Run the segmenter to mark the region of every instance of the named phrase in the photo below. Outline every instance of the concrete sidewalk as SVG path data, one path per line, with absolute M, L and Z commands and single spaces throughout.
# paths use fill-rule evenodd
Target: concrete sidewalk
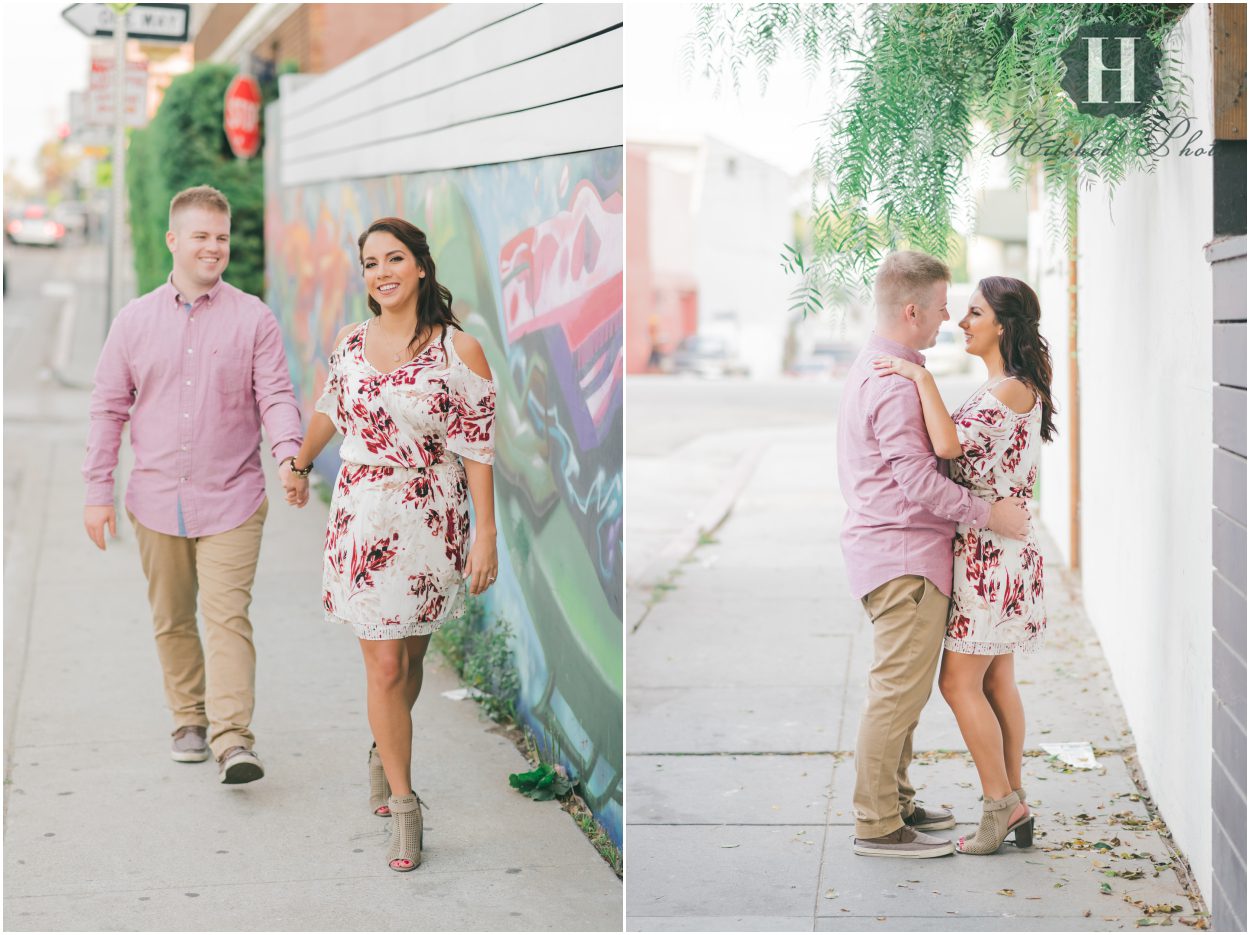
M 664 588 L 650 592 L 650 608 L 628 637 L 628 842 L 630 866 L 627 924 L 629 930 L 726 930 L 865 931 L 1103 930 L 1135 927 L 1148 905 L 1180 905 L 1174 918 L 1199 911 L 1172 866 L 1165 828 L 1149 811 L 1132 777 L 1133 742 L 1095 636 L 1052 550 L 1047 557 L 1048 644 L 1037 656 L 1017 658 L 1017 670 L 1029 722 L 1024 785 L 1039 822 L 1036 847 L 1021 852 L 1010 846 L 992 858 L 953 856 L 925 861 L 872 860 L 853 856 L 853 749 L 871 658 L 871 625 L 848 592 L 837 536 L 844 508 L 837 493 L 833 421 L 819 429 L 775 429 L 720 528 L 669 570 Z M 913 777 L 921 800 L 954 808 L 960 824 L 949 836 L 972 834 L 980 818 L 979 783 L 953 717 L 936 689 L 917 730 Z M 1070 770 L 1036 752 L 1041 743 L 1090 740 L 1097 749 L 1100 769 Z M 663 524 L 626 463 L 630 479 L 630 523 Z M 687 445 L 661 471 L 672 477 L 701 474 Z M 731 486 L 734 479 L 714 464 L 705 468 Z
M 19 381 L 11 368 L 6 394 L 6 475 L 12 469 L 10 538 L 5 580 L 6 720 L 4 927 L 8 930 L 400 931 L 417 930 L 621 930 L 622 884 L 557 803 L 535 803 L 509 788 L 507 774 L 527 768 L 525 760 L 470 701 L 451 701 L 440 694 L 459 686 L 455 674 L 432 654 L 415 717 L 414 784 L 427 803 L 424 864 L 413 873 L 395 873 L 385 863 L 390 821 L 371 816 L 367 801 L 365 685 L 358 647 L 351 633 L 322 621 L 319 578 L 326 509 L 315 496 L 302 512 L 286 506 L 276 485 L 269 490 L 270 508 L 252 607 L 258 662 L 257 706 L 253 726 L 267 776 L 246 786 L 221 786 L 213 763 L 177 764 L 168 758 L 169 724 L 133 531 L 124 520 L 105 554 L 90 544 L 81 526 L 83 459 L 88 393 L 58 384 L 49 368 L 35 381 Z M 83 317 L 64 365 L 72 382 L 89 377 L 100 343 L 95 315 L 78 308 Z M 52 322 L 27 334 L 34 355 L 50 345 Z

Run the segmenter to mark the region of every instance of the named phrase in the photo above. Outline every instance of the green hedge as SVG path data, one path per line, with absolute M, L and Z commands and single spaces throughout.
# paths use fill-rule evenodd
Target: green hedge
M 264 295 L 264 204 L 263 161 L 260 154 L 249 160 L 239 160 L 233 156 L 223 129 L 224 94 L 237 69 L 230 66 L 208 63 L 172 80 L 158 111 L 148 126 L 132 133 L 128 150 L 127 181 L 138 290 L 142 295 L 167 279 L 172 264 L 165 241 L 169 203 L 174 194 L 187 187 L 208 184 L 224 192 L 232 207 L 231 258 L 224 278 L 233 285 L 254 295 Z M 277 98 L 276 81 L 262 83 L 263 106 Z M 264 130 L 262 110 L 262 147 Z

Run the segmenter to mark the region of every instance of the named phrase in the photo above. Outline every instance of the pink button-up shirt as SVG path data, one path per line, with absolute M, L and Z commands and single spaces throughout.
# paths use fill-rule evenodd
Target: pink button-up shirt
M 838 421 L 838 469 L 840 486 L 847 509 L 840 540 L 853 593 L 860 598 L 891 579 L 906 575 L 923 575 L 949 597 L 953 572 L 953 538 L 957 522 L 978 528 L 987 525 L 991 505 L 947 478 L 941 470 L 925 426 L 918 392 L 913 382 L 898 375 L 878 377 L 870 364 L 875 357 L 889 354 L 923 365 L 924 357 L 908 347 L 873 334 L 855 361 L 846 380 Z
M 122 426 L 128 421 L 135 460 L 124 503 L 142 525 L 165 534 L 198 537 L 235 529 L 253 514 L 266 496 L 259 447 L 262 421 L 270 438 L 275 459 L 297 454 L 302 438 L 301 414 L 293 392 L 279 325 L 265 303 L 221 280 L 206 294 L 188 305 L 171 281 L 125 305 L 111 327 L 95 373 L 84 474 L 87 505 L 112 505 Z

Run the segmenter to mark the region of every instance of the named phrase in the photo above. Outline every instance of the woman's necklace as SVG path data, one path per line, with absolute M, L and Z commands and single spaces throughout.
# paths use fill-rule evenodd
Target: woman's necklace
M 411 360 L 416 356 L 410 352 L 412 341 L 410 337 L 404 344 L 400 345 L 398 349 L 394 349 L 393 343 L 386 351 L 392 355 L 392 362 L 399 363 L 405 361 L 405 354 L 407 354 L 407 360 Z M 382 335 L 386 336 L 384 330 Z M 422 349 L 426 346 L 423 344 Z

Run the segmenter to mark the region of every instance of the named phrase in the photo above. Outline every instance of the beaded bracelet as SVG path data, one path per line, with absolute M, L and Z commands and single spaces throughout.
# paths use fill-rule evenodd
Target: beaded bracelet
M 290 469 L 292 473 L 302 476 L 308 476 L 313 469 L 313 465 L 311 464 L 304 468 L 300 468 L 296 467 L 294 456 L 290 456 L 283 460 L 282 464 L 290 463 Z

